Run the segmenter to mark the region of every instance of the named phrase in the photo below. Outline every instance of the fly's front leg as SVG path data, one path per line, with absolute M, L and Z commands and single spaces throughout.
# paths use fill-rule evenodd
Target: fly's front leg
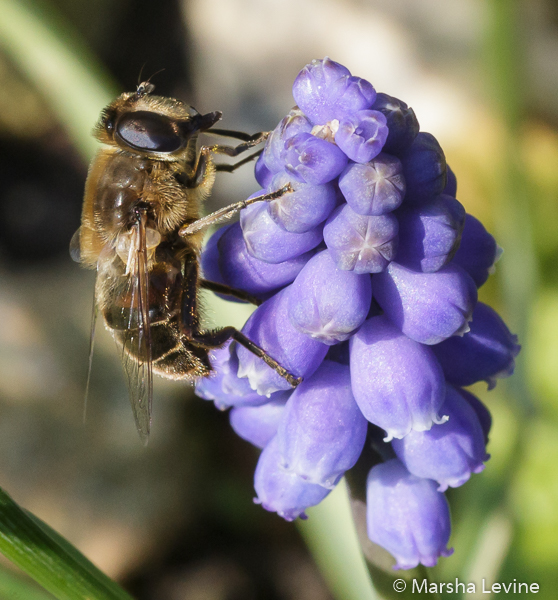
M 206 349 L 218 348 L 231 339 L 236 341 L 261 359 L 289 383 L 292 387 L 296 387 L 303 379 L 292 375 L 264 350 L 250 340 L 241 332 L 231 326 L 210 332 L 200 332 L 197 299 L 198 275 L 198 265 L 196 260 L 191 260 L 187 258 L 185 265 L 184 281 L 182 293 L 180 326 L 182 333 L 191 344 Z
M 243 141 L 243 143 L 236 146 L 221 145 L 205 146 L 202 151 L 206 148 L 213 154 L 224 154 L 231 157 L 235 157 L 249 149 L 265 141 L 271 132 L 261 132 L 251 135 L 238 131 L 219 129 L 211 129 L 204 133 L 214 135 L 235 138 Z M 233 172 L 240 167 L 253 160 L 260 155 L 263 150 L 259 150 L 240 161 L 232 165 L 222 164 L 216 165 L 216 170 L 222 172 Z
M 252 161 L 260 155 L 264 150 L 258 150 L 258 151 L 250 155 L 238 162 L 233 164 L 221 164 L 215 165 L 216 171 L 221 172 L 228 172 L 232 173 L 233 172 L 240 167 Z
M 223 130 L 214 130 L 216 129 L 205 132 L 220 135 L 228 135 L 231 137 L 238 137 L 245 140 L 244 142 L 236 146 L 220 145 L 220 144 L 202 147 L 202 151 L 207 150 L 212 154 L 224 154 L 230 157 L 235 157 L 249 149 L 254 147 L 265 141 L 269 136 L 271 132 L 260 132 L 250 136 L 246 136 L 240 132 L 236 132 Z

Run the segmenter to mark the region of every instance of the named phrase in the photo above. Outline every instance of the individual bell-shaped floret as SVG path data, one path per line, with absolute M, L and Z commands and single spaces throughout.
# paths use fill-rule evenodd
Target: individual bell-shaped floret
M 343 205 L 335 210 L 327 221 L 323 231 L 324 239 L 334 261 L 339 269 L 353 271 L 358 274 L 373 273 L 378 273 L 384 270 L 395 256 L 398 243 L 398 222 L 395 216 L 390 214 L 375 216 L 364 216 L 356 213 L 347 205 Z
M 488 439 L 492 424 L 492 419 L 489 409 L 479 399 L 467 390 L 457 387 L 453 388 L 466 400 L 475 411 L 482 428 L 484 436 L 485 445 L 488 444 Z
M 492 235 L 488 233 L 481 222 L 471 215 L 467 214 L 459 248 L 453 258 L 453 262 L 466 270 L 476 283 L 477 287 L 481 287 L 486 281 L 493 270 L 495 264 L 501 256 L 502 250 L 497 244 Z
M 440 556 L 450 556 L 454 550 L 447 547 L 451 531 L 449 506 L 443 493 L 439 492 L 434 481 L 410 474 L 399 460 L 393 459 L 372 468 L 367 478 L 367 516 L 368 536 L 372 541 L 388 550 L 396 559 L 395 569 L 410 569 L 422 564 L 429 567 L 435 566 Z
M 384 315 L 368 319 L 350 340 L 350 364 L 352 388 L 355 399 L 365 417 L 372 423 L 384 429 L 387 435 L 386 441 L 395 438 L 402 438 L 413 430 L 422 431 L 430 429 L 434 424 L 444 422 L 444 417 L 440 410 L 445 398 L 445 382 L 442 370 L 430 348 L 405 337 Z
M 251 389 L 248 380 L 239 378 L 237 374 L 239 363 L 235 353 L 231 353 L 230 348 L 231 340 L 222 347 L 212 350 L 210 355 L 212 370 L 210 376 L 197 379 L 195 390 L 197 395 L 203 399 L 213 401 L 221 411 L 231 406 L 255 406 L 269 401 L 269 399 L 257 393 Z
M 457 193 L 457 180 L 455 175 L 449 165 L 446 165 L 446 174 L 447 176 L 446 185 L 442 193 L 451 196 L 455 198 Z
M 271 264 L 255 258 L 248 253 L 239 222 L 220 228 L 210 239 L 202 256 L 202 264 L 206 274 L 209 267 L 209 274 L 206 278 L 249 293 L 261 298 L 293 281 L 308 260 L 313 254 L 313 250 L 277 264 Z M 217 237 L 216 244 L 212 241 Z M 214 269 L 217 263 L 218 270 Z
M 264 448 L 277 432 L 278 426 L 284 412 L 285 405 L 290 395 L 290 391 L 273 393 L 273 398 L 264 404 L 253 406 L 241 406 L 233 407 L 229 414 L 230 423 L 234 431 L 242 438 L 259 448 Z
M 374 276 L 374 297 L 391 321 L 408 337 L 423 344 L 436 344 L 454 335 L 461 335 L 469 330 L 469 324 L 477 298 L 477 289 L 472 279 L 463 269 L 451 263 L 435 273 L 416 273 L 392 261 L 385 271 Z
M 288 310 L 291 323 L 300 331 L 326 344 L 330 345 L 347 340 L 364 321 L 369 311 L 372 298 L 371 280 L 369 276 L 338 269 L 328 249 L 320 252 L 310 259 L 289 288 L 288 297 Z
M 406 182 L 407 190 L 405 202 L 409 204 L 416 204 L 442 193 L 447 183 L 445 154 L 434 136 L 425 132 L 420 132 L 409 148 L 399 155 L 403 166 L 403 174 Z
M 281 227 L 272 219 L 265 202 L 260 202 L 249 206 L 241 211 L 240 222 L 248 253 L 255 258 L 272 264 L 276 264 L 291 260 L 313 249 L 321 243 L 323 239 L 322 227 L 320 226 L 303 233 L 291 233 Z
M 299 181 L 314 185 L 319 185 L 331 181 L 341 173 L 347 164 L 347 157 L 336 144 L 308 133 L 299 133 L 286 141 L 284 148 L 284 155 L 285 169 L 293 177 Z
M 291 324 L 289 317 L 287 287 L 259 306 L 244 325 L 242 332 L 251 340 L 266 351 L 285 369 L 294 376 L 306 378 L 316 371 L 327 353 L 328 346 L 302 333 Z M 263 395 L 268 395 L 276 391 L 292 389 L 289 383 L 261 359 L 238 344 L 236 350 L 239 360 L 238 377 L 248 377 L 251 388 Z
M 441 493 L 449 487 L 458 487 L 467 481 L 473 473 L 479 473 L 485 468 L 484 462 L 490 458 L 485 449 L 484 432 L 474 409 L 452 386 L 448 385 L 445 401 L 440 411 L 449 416 L 448 422 L 432 427 L 429 431 L 412 431 L 402 439 L 392 441 L 393 449 L 408 471 L 416 476 L 438 481 Z
M 331 490 L 322 486 L 305 481 L 294 472 L 286 470 L 278 446 L 276 435 L 266 446 L 260 456 L 256 469 L 254 483 L 257 496 L 254 501 L 270 512 L 275 512 L 287 521 L 294 521 L 297 517 L 306 518 L 304 511 L 309 507 L 317 504 L 325 498 Z
M 410 269 L 427 273 L 436 272 L 450 261 L 458 248 L 465 221 L 465 209 L 455 198 L 443 194 L 416 207 L 403 206 L 396 212 L 399 223 L 399 238 L 400 242 L 395 260 L 399 264 Z
M 335 486 L 346 470 L 354 466 L 362 451 L 366 437 L 368 423 L 355 402 L 351 389 L 349 367 L 326 360 L 313 375 L 301 383 L 289 398 L 276 435 L 285 468 L 298 474 L 303 480 L 330 488 Z
M 216 230 L 207 241 L 203 249 L 201 257 L 201 270 L 204 278 L 207 280 L 219 283 L 225 283 L 225 281 L 219 265 L 219 249 L 218 244 L 220 239 L 233 225 L 226 225 Z
M 295 233 L 304 233 L 316 227 L 327 219 L 337 204 L 337 191 L 332 182 L 320 185 L 312 185 L 294 181 L 286 172 L 276 174 L 269 187 L 269 191 L 275 191 L 290 183 L 295 192 L 285 194 L 279 198 L 269 203 L 268 210 L 271 217 L 279 226 L 287 231 Z
M 290 138 L 299 133 L 310 133 L 312 129 L 312 125 L 310 122 L 298 107 L 294 107 L 289 113 L 277 126 L 270 135 L 266 142 L 261 158 L 266 167 L 274 174 L 284 170 L 284 160 L 285 144 Z
M 265 164 L 263 152 L 258 158 L 255 164 L 254 169 L 254 174 L 256 180 L 262 188 L 266 188 L 270 185 L 273 178 L 274 174 Z
M 380 153 L 385 143 L 388 133 L 385 116 L 380 112 L 372 110 L 360 110 L 340 120 L 338 129 L 335 134 L 335 142 L 350 159 L 358 163 L 367 163 Z
M 383 93 L 378 93 L 372 108 L 383 113 L 386 117 L 389 133 L 384 146 L 384 151 L 390 153 L 398 155 L 412 144 L 419 131 L 419 124 L 412 108 L 408 108 L 407 104 L 398 99 Z
M 467 386 L 479 381 L 487 381 L 490 390 L 494 387 L 498 378 L 504 378 L 513 374 L 515 366 L 515 359 L 521 348 L 518 344 L 517 336 L 511 333 L 502 319 L 491 307 L 483 303 L 479 302 L 474 310 L 470 327 L 470 331 L 461 337 L 452 337 L 437 345 L 433 349 L 444 371 L 447 380 L 451 383 L 458 386 Z
M 405 195 L 406 187 L 402 171 L 402 165 L 397 157 L 382 153 L 366 164 L 350 163 L 340 176 L 339 181 L 339 186 L 349 206 L 356 212 L 362 215 L 381 215 L 392 211 L 400 206 Z
M 349 70 L 326 57 L 322 60 L 313 60 L 310 64 L 306 65 L 298 75 L 293 85 L 293 96 L 298 106 L 315 125 L 322 125 L 334 119 L 340 120 L 356 111 L 370 108 L 376 97 L 376 93 L 372 85 L 366 80 L 351 76 Z

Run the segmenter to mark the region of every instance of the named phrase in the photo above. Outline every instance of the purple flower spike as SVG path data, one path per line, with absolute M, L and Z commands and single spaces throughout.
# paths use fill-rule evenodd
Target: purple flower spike
M 486 380 L 491 390 L 495 385 L 498 378 L 504 378 L 513 374 L 515 363 L 515 359 L 521 348 L 517 342 L 517 336 L 511 333 L 502 319 L 492 308 L 479 301 L 473 313 L 469 332 L 462 337 L 451 338 L 432 348 L 443 368 L 447 381 L 458 386 L 467 386 L 479 381 Z
M 201 264 L 203 276 L 205 279 L 219 283 L 225 283 L 222 273 L 219 266 L 219 250 L 218 245 L 220 238 L 235 224 L 229 224 L 217 229 L 208 240 L 203 249 L 201 257 Z
M 287 231 L 295 233 L 304 233 L 314 228 L 327 219 L 330 214 L 337 204 L 337 191 L 332 183 L 320 185 L 312 185 L 292 181 L 291 177 L 284 172 L 278 174 L 274 177 L 270 186 L 270 191 L 279 189 L 290 182 L 294 189 L 293 193 L 286 194 L 268 204 L 268 211 L 272 219 L 280 226 Z
M 428 431 L 418 432 L 414 430 L 402 439 L 392 441 L 392 446 L 396 454 L 410 473 L 419 477 L 436 480 L 440 485 L 438 491 L 443 492 L 449 487 L 459 487 L 469 479 L 472 473 L 479 473 L 485 468 L 484 462 L 490 458 L 485 449 L 484 433 L 476 413 L 470 404 L 452 386 L 447 386 L 446 399 L 441 410 L 450 417 L 447 422 L 433 427 Z
M 398 222 L 395 216 L 390 214 L 378 216 L 362 216 L 353 211 L 347 204 L 336 209 L 326 223 L 323 233 L 325 242 L 338 268 L 344 270 L 351 270 L 358 274 L 371 273 L 378 273 L 386 268 L 395 255 L 398 242 Z
M 383 316 L 368 319 L 350 340 L 350 364 L 352 388 L 355 399 L 365 417 L 371 422 L 385 430 L 387 434 L 386 441 L 403 437 L 413 430 L 422 431 L 430 429 L 433 424 L 445 422 L 438 415 L 445 398 L 445 383 L 442 370 L 430 348 L 413 341 L 404 335 Z
M 385 116 L 380 112 L 372 110 L 362 110 L 342 119 L 339 124 L 339 127 L 335 135 L 335 142 L 350 159 L 358 163 L 367 163 L 378 155 L 381 151 L 385 143 L 388 133 Z
M 254 169 L 255 178 L 262 188 L 267 188 L 273 178 L 273 174 L 266 165 L 265 163 L 263 154 L 260 154 L 256 163 Z
M 450 261 L 458 248 L 465 221 L 465 209 L 455 198 L 445 195 L 441 195 L 417 207 L 402 207 L 398 210 L 397 215 L 399 222 L 399 235 L 400 243 L 396 258 L 397 263 L 407 268 L 428 273 L 436 272 Z
M 475 411 L 483 431 L 485 444 L 486 446 L 488 443 L 488 439 L 492 424 L 492 418 L 488 409 L 478 398 L 468 391 L 460 388 L 454 388 L 470 405 Z
M 418 204 L 431 197 L 442 194 L 447 182 L 445 154 L 434 136 L 425 132 L 420 132 L 410 147 L 400 156 L 403 167 L 403 172 L 407 187 L 406 203 Z
M 327 352 L 328 346 L 298 331 L 289 321 L 287 287 L 259 306 L 244 325 L 242 331 L 248 338 L 268 352 L 283 367 L 296 376 L 309 377 L 314 373 L 323 360 Z M 260 395 L 268 395 L 276 391 L 290 389 L 290 385 L 262 360 L 238 344 L 236 351 L 240 362 L 238 377 L 248 377 L 251 388 L 256 390 Z
M 301 71 L 295 80 L 293 87 L 293 97 L 300 108 L 314 124 L 322 125 L 334 119 L 339 120 L 357 111 L 370 108 L 376 97 L 376 93 L 372 85 L 367 81 L 357 77 L 352 77 L 347 69 L 327 58 L 323 60 L 314 60 Z
M 227 344 L 211 352 L 211 364 L 214 372 L 208 377 L 196 380 L 196 394 L 203 399 L 213 401 L 218 409 L 224 410 L 231 406 L 254 406 L 270 401 L 266 397 L 258 394 L 251 389 L 247 379 L 241 379 L 237 376 L 238 366 L 238 360 L 235 353 L 230 354 L 230 340 Z
M 395 569 L 412 569 L 420 563 L 428 567 L 435 566 L 439 556 L 450 556 L 454 550 L 447 547 L 451 531 L 449 507 L 444 494 L 438 492 L 434 481 L 417 477 L 409 473 L 398 459 L 393 459 L 372 468 L 368 476 L 367 485 L 367 514 L 368 536 L 372 541 L 388 550 L 396 559 Z
M 402 165 L 398 158 L 382 153 L 369 163 L 365 164 L 350 163 L 339 178 L 339 186 L 347 202 L 355 212 L 364 215 L 380 215 L 390 212 L 399 207 L 403 200 L 406 190 L 406 186 L 402 171 Z
M 408 108 L 407 104 L 398 99 L 383 93 L 378 93 L 372 109 L 381 112 L 386 116 L 389 133 L 383 151 L 398 155 L 412 144 L 419 131 L 419 124 L 412 108 Z
M 319 485 L 307 482 L 302 479 L 295 473 L 284 468 L 276 436 L 267 445 L 260 456 L 255 473 L 255 490 L 258 496 L 254 501 L 270 512 L 275 512 L 287 521 L 294 521 L 297 517 L 306 518 L 304 512 L 308 507 L 316 505 L 326 497 L 331 490 Z
M 447 181 L 446 186 L 443 191 L 443 194 L 446 194 L 455 198 L 457 193 L 457 180 L 455 175 L 449 165 L 446 165 Z
M 481 287 L 487 280 L 502 252 L 492 235 L 488 233 L 480 221 L 468 214 L 466 218 L 461 240 L 460 246 L 454 257 L 453 262 L 467 271 L 476 283 L 477 287 Z
M 346 470 L 353 467 L 361 453 L 365 442 L 368 423 L 355 402 L 351 389 L 349 367 L 330 361 L 324 361 L 315 374 L 299 385 L 288 401 L 276 436 L 286 470 L 294 472 L 304 480 L 331 489 L 336 485 Z
M 257 447 L 263 449 L 275 435 L 280 421 L 284 412 L 285 406 L 291 392 L 278 392 L 273 395 L 273 400 L 269 401 L 264 404 L 257 406 L 246 406 L 234 407 L 231 411 L 229 417 L 232 428 L 239 436 Z
M 262 202 L 249 206 L 241 211 L 240 222 L 248 253 L 255 258 L 272 264 L 276 264 L 291 260 L 318 246 L 323 238 L 321 227 L 317 227 L 304 233 L 294 233 L 288 232 L 275 223 L 268 212 L 268 207 Z
M 408 337 L 423 344 L 437 344 L 454 335 L 461 335 L 469 331 L 469 324 L 477 298 L 476 286 L 468 274 L 457 265 L 449 264 L 435 273 L 416 273 L 392 261 L 384 272 L 377 274 L 374 278 L 374 296 L 390 320 Z
M 299 133 L 310 133 L 312 129 L 312 125 L 299 108 L 295 107 L 289 113 L 278 125 L 268 138 L 263 153 L 261 157 L 267 168 L 273 173 L 278 173 L 284 169 L 284 160 L 285 144 L 290 138 Z
M 271 264 L 253 257 L 249 253 L 244 240 L 240 224 L 237 222 L 225 228 L 224 232 L 219 237 L 217 243 L 219 272 L 225 274 L 221 281 L 230 286 L 264 298 L 271 292 L 292 282 L 314 252 L 307 252 L 288 260 L 275 264 Z M 201 261 L 205 265 L 209 258 Z M 210 240 L 218 234 L 220 229 Z
M 309 184 L 318 185 L 331 181 L 341 173 L 347 164 L 347 156 L 341 151 L 337 145 L 308 133 L 299 133 L 286 141 L 284 154 L 285 168 L 290 174 L 298 180 Z
M 288 310 L 291 323 L 300 331 L 325 344 L 331 345 L 347 340 L 364 321 L 369 311 L 372 298 L 372 289 L 370 277 L 366 275 L 359 275 L 353 272 L 338 269 L 328 250 L 324 250 L 310 259 L 289 288 L 288 297 Z

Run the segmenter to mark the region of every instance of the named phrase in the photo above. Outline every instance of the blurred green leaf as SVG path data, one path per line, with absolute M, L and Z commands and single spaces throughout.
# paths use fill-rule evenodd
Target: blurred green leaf
M 116 96 L 115 85 L 71 25 L 57 14 L 55 8 L 40 0 L 29 3 L 23 0 L 0 0 L 0 44 L 22 71 L 40 92 L 85 159 L 90 160 L 98 148 L 98 143 L 91 135 L 92 124 L 96 122 L 102 109 Z
M 6 568 L 0 566 L 0 598 L 14 600 L 52 600 L 56 598 L 49 593 L 39 588 L 30 580 L 25 580 L 20 576 L 10 571 Z

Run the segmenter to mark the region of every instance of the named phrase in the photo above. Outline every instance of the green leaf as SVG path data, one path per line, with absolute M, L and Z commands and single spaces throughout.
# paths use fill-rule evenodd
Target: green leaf
M 66 540 L 35 516 L 25 511 L 14 502 L 7 493 L 0 489 L 0 552 L 28 574 L 59 600 L 133 600 L 130 596 L 96 567 Z

